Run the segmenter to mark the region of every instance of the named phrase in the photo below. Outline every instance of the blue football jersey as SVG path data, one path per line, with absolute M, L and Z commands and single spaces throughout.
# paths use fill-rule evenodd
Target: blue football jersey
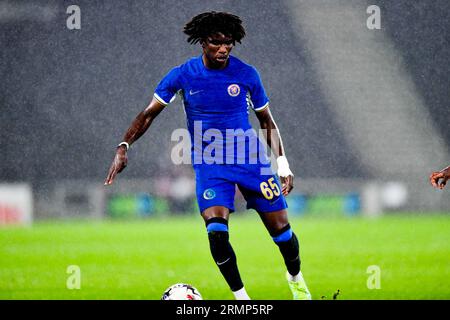
M 218 70 L 206 68 L 201 56 L 190 59 L 183 64 L 172 69 L 160 82 L 155 91 L 154 96 L 160 103 L 167 105 L 175 99 L 177 93 L 181 96 L 187 118 L 187 126 L 190 133 L 192 146 L 192 159 L 194 166 L 198 164 L 227 163 L 252 163 L 255 159 L 255 151 L 259 154 L 257 162 L 267 163 L 268 161 L 265 150 L 257 136 L 257 132 L 251 128 L 249 120 L 249 109 L 262 112 L 269 104 L 269 100 L 266 94 L 259 75 L 256 69 L 233 56 L 229 57 L 228 65 L 223 69 Z M 219 150 L 218 146 L 222 146 L 222 150 Z

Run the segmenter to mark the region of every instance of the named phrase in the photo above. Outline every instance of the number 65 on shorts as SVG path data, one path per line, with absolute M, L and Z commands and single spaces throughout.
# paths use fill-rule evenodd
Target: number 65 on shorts
M 196 178 L 196 189 L 198 205 L 201 213 L 210 206 L 223 206 L 228 208 L 231 212 L 235 212 L 234 201 L 236 185 L 238 186 L 247 203 L 247 209 L 254 209 L 259 212 L 269 212 L 282 210 L 287 208 L 286 200 L 281 193 L 281 185 L 277 175 L 261 175 L 260 165 L 202 165 L 195 168 Z

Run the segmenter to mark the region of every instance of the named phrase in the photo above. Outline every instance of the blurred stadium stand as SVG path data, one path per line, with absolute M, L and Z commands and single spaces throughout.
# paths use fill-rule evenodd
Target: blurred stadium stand
M 112 191 L 103 189 L 102 183 L 114 154 L 114 148 L 137 113 L 147 105 L 159 80 L 170 68 L 199 53 L 199 47 L 188 45 L 182 32 L 183 25 L 195 14 L 209 10 L 224 10 L 240 15 L 246 24 L 247 36 L 234 50 L 234 54 L 257 67 L 271 100 L 272 111 L 280 129 L 292 168 L 297 177 L 297 194 L 305 196 L 359 193 L 360 197 L 379 198 L 394 181 L 404 186 L 396 189 L 401 196 L 403 187 L 408 191 L 407 201 L 396 209 L 450 211 L 449 191 L 437 192 L 428 185 L 428 174 L 450 163 L 449 96 L 450 79 L 448 73 L 450 47 L 447 40 L 449 1 L 376 1 L 381 8 L 381 30 L 367 30 L 366 6 L 376 3 L 348 1 L 258 1 L 257 7 L 253 1 L 148 1 L 108 2 L 76 1 L 81 10 L 81 30 L 67 30 L 66 25 L 68 1 L 0 1 L 0 34 L 1 60 L 0 105 L 1 115 L 0 138 L 3 148 L 0 182 L 27 182 L 33 185 L 37 216 L 71 215 L 86 212 L 95 216 L 104 215 L 108 194 L 137 185 L 136 192 L 153 194 L 154 182 L 176 170 L 170 160 L 170 134 L 174 129 L 186 127 L 181 103 L 178 99 L 162 113 L 145 136 L 134 145 L 129 154 L 129 166 L 119 177 Z

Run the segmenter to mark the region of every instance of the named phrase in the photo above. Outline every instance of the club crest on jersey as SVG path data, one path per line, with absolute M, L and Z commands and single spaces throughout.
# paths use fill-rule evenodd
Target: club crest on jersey
M 212 189 L 206 189 L 203 194 L 204 199 L 209 200 L 213 199 L 214 197 L 215 199 L 216 194 L 214 190 Z
M 236 84 L 231 84 L 231 85 L 227 87 L 229 88 L 227 90 L 229 95 L 233 97 L 235 97 L 239 95 L 240 91 L 240 87 Z

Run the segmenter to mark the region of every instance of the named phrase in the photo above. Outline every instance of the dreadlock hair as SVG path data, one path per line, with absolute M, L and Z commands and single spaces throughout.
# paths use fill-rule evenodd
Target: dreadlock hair
M 238 16 L 224 12 L 211 11 L 209 12 L 202 13 L 192 18 L 184 27 L 184 33 L 189 36 L 187 40 L 190 44 L 195 44 L 213 34 L 220 33 L 232 37 L 234 41 L 241 42 L 241 40 L 245 35 L 245 31 L 242 25 L 242 21 Z

